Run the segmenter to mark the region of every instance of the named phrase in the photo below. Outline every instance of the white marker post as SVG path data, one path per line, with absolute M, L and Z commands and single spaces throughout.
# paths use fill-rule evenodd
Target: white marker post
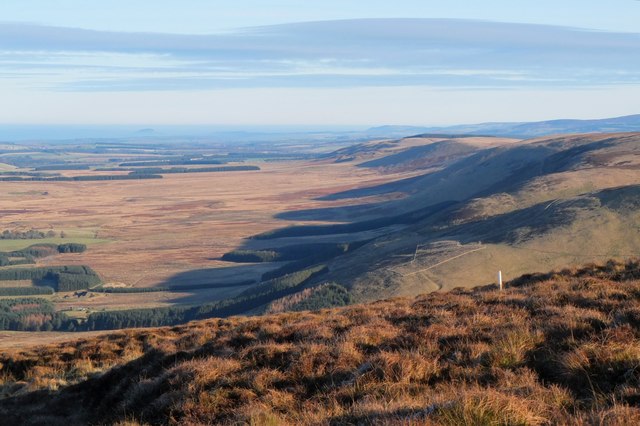
M 502 291 L 503 289 L 502 271 L 500 269 L 498 272 L 498 278 L 499 290 Z

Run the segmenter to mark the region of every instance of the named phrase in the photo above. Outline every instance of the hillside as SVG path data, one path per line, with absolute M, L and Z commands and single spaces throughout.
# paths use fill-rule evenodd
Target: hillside
M 565 135 L 521 141 L 495 138 L 453 138 L 437 137 L 371 142 L 338 151 L 331 157 L 339 161 L 352 161 L 365 168 L 413 171 L 414 176 L 374 186 L 361 187 L 325 196 L 319 199 L 328 204 L 341 202 L 347 205 L 292 211 L 277 216 L 290 221 L 311 220 L 328 222 L 325 226 L 290 226 L 246 242 L 242 249 L 255 250 L 322 241 L 327 242 L 364 241 L 365 245 L 326 262 L 328 273 L 308 285 L 330 281 L 346 286 L 356 300 L 363 301 L 401 295 L 415 295 L 429 291 L 493 283 L 497 269 L 511 278 L 538 270 L 632 255 L 640 250 L 640 220 L 637 205 L 640 194 L 640 133 L 619 133 L 614 134 Z
M 412 298 L 399 298 L 339 309 L 200 321 L 177 327 L 123 331 L 105 336 L 12 352 L 4 351 L 0 357 L 2 381 L 0 415 L 5 424 L 46 425 L 99 424 L 251 424 L 255 425 L 358 424 L 637 424 L 640 420 L 640 262 L 609 262 L 601 266 L 591 265 L 581 269 L 524 276 L 511 282 L 502 293 L 493 286 L 434 293 Z
M 339 162 L 356 162 L 358 167 L 375 168 L 382 172 L 429 170 L 434 170 L 460 160 L 480 150 L 517 143 L 520 139 L 492 137 L 470 136 L 423 135 L 392 140 L 388 139 L 378 140 L 378 139 L 346 147 L 326 155 L 330 161 Z

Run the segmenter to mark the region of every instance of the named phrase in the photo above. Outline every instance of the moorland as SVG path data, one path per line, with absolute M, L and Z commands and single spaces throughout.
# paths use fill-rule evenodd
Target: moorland
M 292 139 L 281 142 L 221 143 L 196 139 L 172 140 L 136 138 L 124 140 L 78 140 L 45 144 L 36 142 L 5 143 L 0 148 L 2 186 L 0 232 L 0 286 L 3 329 L 18 331 L 90 331 L 130 327 L 172 325 L 206 318 L 323 308 L 493 283 L 499 269 L 507 280 L 528 273 L 612 258 L 630 258 L 639 252 L 640 133 L 628 132 L 548 135 L 534 138 L 430 133 L 394 138 L 316 140 Z M 534 123 L 535 132 L 546 126 Z
M 515 425 L 574 424 L 632 425 L 640 422 L 640 371 L 640 324 L 639 263 L 635 260 L 623 263 L 614 261 L 544 274 L 530 274 L 510 281 L 503 292 L 492 286 L 432 293 L 412 298 L 398 298 L 340 308 L 199 321 L 173 327 L 126 330 L 45 346 L 6 350 L 0 356 L 0 416 L 8 424 L 40 425 L 99 424 L 137 425 L 154 424 L 241 424 L 264 425 L 358 424 L 421 425 L 502 424 Z

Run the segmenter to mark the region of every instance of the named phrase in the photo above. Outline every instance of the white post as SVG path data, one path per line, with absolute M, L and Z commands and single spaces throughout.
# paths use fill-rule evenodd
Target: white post
M 498 278 L 499 290 L 502 291 L 503 289 L 502 271 L 500 269 L 498 272 Z
M 411 263 L 414 264 L 417 257 L 417 253 L 419 245 L 418 243 L 416 246 L 416 249 L 414 253 L 414 256 Z

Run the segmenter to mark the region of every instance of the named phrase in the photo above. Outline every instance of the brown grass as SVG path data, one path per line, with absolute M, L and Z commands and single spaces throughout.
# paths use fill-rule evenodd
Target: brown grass
M 255 318 L 213 319 L 170 328 L 135 330 L 21 351 L 6 352 L 0 356 L 0 416 L 12 424 L 237 424 L 272 425 L 333 424 L 453 425 L 636 424 L 640 418 L 640 263 L 610 263 L 548 274 L 529 275 L 515 281 L 501 294 L 493 287 L 429 294 L 413 299 L 400 298 L 340 309 L 280 314 Z
M 0 217 L 0 230 L 23 226 L 28 228 L 65 230 L 69 236 L 82 236 L 84 242 L 93 242 L 93 235 L 110 242 L 91 245 L 85 253 L 53 256 L 40 261 L 47 264 L 88 264 L 100 274 L 109 285 L 144 287 L 158 285 L 171 278 L 172 285 L 220 282 L 238 282 L 258 279 L 266 269 L 263 265 L 241 268 L 227 268 L 230 264 L 218 260 L 223 254 L 240 246 L 247 237 L 284 226 L 286 223 L 273 217 L 280 212 L 344 204 L 349 202 L 320 202 L 313 198 L 357 187 L 383 183 L 411 175 L 406 173 L 381 176 L 376 170 L 355 167 L 351 164 L 325 164 L 290 161 L 279 163 L 260 163 L 261 171 L 170 175 L 158 180 L 97 182 L 3 182 L 0 204 L 7 213 Z M 90 298 L 54 298 L 59 308 L 82 307 L 94 310 L 162 306 L 179 303 L 192 304 L 232 297 L 246 288 L 239 287 L 202 291 L 132 294 L 104 294 Z

